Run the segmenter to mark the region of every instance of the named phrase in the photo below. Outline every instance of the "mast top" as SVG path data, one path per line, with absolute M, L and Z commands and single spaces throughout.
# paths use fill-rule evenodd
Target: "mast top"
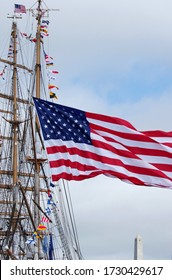
M 34 17 L 36 17 L 37 20 L 40 20 L 42 16 L 43 17 L 49 17 L 49 12 L 52 11 L 59 11 L 59 9 L 49 9 L 45 3 L 44 1 L 40 0 L 38 0 L 37 3 L 37 8 L 33 8 L 34 5 L 35 7 L 35 3 L 30 9 L 25 9 L 30 12 L 31 12 Z M 44 6 L 44 7 L 41 6 L 43 2 Z
M 40 21 L 42 17 L 49 17 L 49 12 L 52 11 L 59 11 L 59 9 L 49 9 L 43 0 L 38 0 L 31 8 L 27 9 L 26 8 L 24 5 L 16 4 L 14 4 L 14 14 L 10 15 L 11 14 L 7 14 L 7 18 L 11 18 L 15 20 L 16 19 L 22 19 L 22 14 L 26 14 L 27 12 L 31 12 L 33 17 L 34 17 L 39 21 Z M 37 5 L 37 7 L 33 7 Z M 44 4 L 44 8 L 43 6 L 42 4 Z

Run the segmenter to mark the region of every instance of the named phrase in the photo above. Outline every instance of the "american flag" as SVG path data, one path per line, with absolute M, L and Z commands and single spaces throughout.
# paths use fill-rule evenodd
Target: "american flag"
M 56 181 L 62 178 L 68 180 L 81 180 L 93 177 L 102 174 L 119 179 L 123 181 L 137 185 L 154 186 L 159 187 L 172 188 L 172 132 L 154 131 L 137 131 L 129 122 L 119 118 L 94 113 L 86 112 L 39 99 L 34 98 L 36 108 L 40 122 L 52 175 L 52 181 Z
M 14 4 L 14 12 L 17 13 L 26 13 L 26 7 L 23 5 L 18 4 Z

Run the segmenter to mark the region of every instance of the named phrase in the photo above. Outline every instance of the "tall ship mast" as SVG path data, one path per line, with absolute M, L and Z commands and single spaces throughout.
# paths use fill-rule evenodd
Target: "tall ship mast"
M 15 5 L 14 15 L 10 16 L 12 20 L 12 27 L 9 40 L 8 53 L 0 56 L 0 84 L 1 88 L 0 95 L 0 115 L 1 119 L 0 136 L 0 260 L 15 259 L 23 260 L 32 259 L 36 260 L 41 259 L 82 259 L 69 190 L 68 186 L 65 181 L 52 183 L 41 132 L 39 122 L 34 109 L 32 97 L 56 100 L 56 94 L 52 89 L 56 90 L 57 86 L 51 84 L 52 75 L 57 74 L 57 70 L 51 70 L 47 67 L 52 64 L 52 57 L 47 54 L 46 49 L 46 43 L 49 22 L 48 18 L 49 10 L 42 0 L 38 0 L 34 6 L 29 9 L 22 5 Z M 32 18 L 32 28 L 28 33 L 18 28 L 18 21 L 23 21 L 25 14 L 29 14 Z M 30 59 L 32 54 L 33 60 Z

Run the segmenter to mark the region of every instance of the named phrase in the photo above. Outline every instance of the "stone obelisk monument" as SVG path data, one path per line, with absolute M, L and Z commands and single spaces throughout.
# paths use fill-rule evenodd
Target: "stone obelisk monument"
M 139 235 L 137 235 L 134 241 L 134 260 L 143 260 L 143 246 L 142 237 Z

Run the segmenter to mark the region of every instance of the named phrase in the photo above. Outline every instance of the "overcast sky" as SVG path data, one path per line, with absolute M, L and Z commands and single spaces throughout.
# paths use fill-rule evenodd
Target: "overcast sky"
M 168 131 L 172 129 L 172 7 L 172 0 L 61 0 L 55 1 L 49 0 L 47 4 L 49 8 L 59 8 L 60 12 L 51 12 L 50 17 L 50 23 L 49 54 L 53 56 L 55 64 L 59 73 L 57 84 L 60 89 L 58 95 L 59 103 L 89 111 L 117 116 L 128 120 L 139 130 L 160 129 Z M 70 188 L 78 231 L 82 253 L 85 259 L 133 259 L 134 251 L 134 239 L 137 234 L 141 235 L 143 239 L 144 259 L 171 259 L 172 255 L 172 191 L 156 188 L 140 187 L 121 182 L 104 176 L 98 177 L 80 182 L 70 182 Z M 12 12 L 14 3 L 24 4 L 29 9 L 34 2 L 30 0 L 18 1 L 9 0 L 4 2 L 0 12 L 1 29 L 9 24 L 5 14 Z M 1 33 L 0 40 L 4 38 Z

